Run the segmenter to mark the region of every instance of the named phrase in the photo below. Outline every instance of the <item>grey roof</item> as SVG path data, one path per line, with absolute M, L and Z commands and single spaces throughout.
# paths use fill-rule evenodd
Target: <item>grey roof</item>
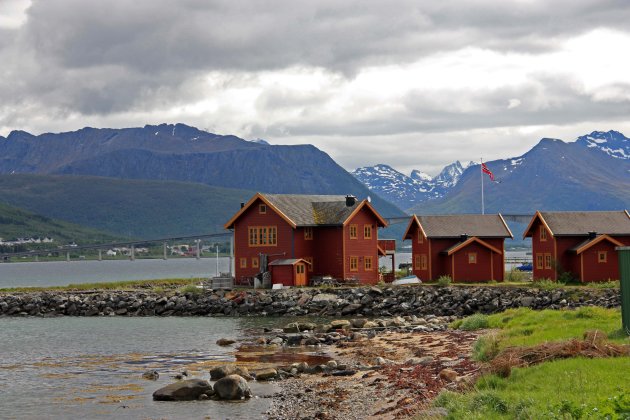
M 599 234 L 618 235 L 630 235 L 630 218 L 626 211 L 595 211 L 573 212 L 540 212 L 542 217 L 554 235 L 588 235 L 588 232 L 595 232 Z
M 275 260 L 272 262 L 268 264 L 271 265 L 275 265 L 273 266 L 280 265 L 293 265 L 298 262 L 303 261 L 303 260 L 301 259 L 281 259 L 279 260 Z M 305 260 L 304 261 L 306 263 L 307 263 Z
M 511 232 L 504 223 L 500 215 L 496 214 L 491 215 L 469 214 L 462 214 L 460 215 L 438 215 L 416 216 L 428 238 L 449 238 L 458 237 L 464 234 L 477 237 L 512 237 Z
M 290 219 L 298 226 L 337 225 L 341 225 L 360 204 L 359 200 L 351 207 L 346 206 L 346 198 L 342 195 L 322 195 L 262 194 L 268 201 Z

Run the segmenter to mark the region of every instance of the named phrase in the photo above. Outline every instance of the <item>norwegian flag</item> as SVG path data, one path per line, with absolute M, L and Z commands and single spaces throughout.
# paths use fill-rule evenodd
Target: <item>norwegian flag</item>
M 482 172 L 489 175 L 491 181 L 495 182 L 494 174 L 489 169 L 486 165 L 485 163 L 481 163 L 482 168 Z

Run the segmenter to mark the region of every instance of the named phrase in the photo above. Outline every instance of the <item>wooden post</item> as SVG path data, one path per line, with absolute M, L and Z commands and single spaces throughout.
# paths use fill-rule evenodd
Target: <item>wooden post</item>
M 200 239 L 197 239 L 196 242 L 196 259 L 199 260 L 200 258 Z
M 70 259 L 70 253 L 71 252 L 67 251 L 66 256 L 66 261 L 68 261 L 69 263 Z
M 130 260 L 133 261 L 135 260 L 135 245 L 131 245 L 131 253 Z
M 102 251 L 100 248 L 98 251 L 98 261 L 102 261 Z
M 167 260 L 167 242 L 164 242 L 163 245 L 163 259 L 166 260 Z

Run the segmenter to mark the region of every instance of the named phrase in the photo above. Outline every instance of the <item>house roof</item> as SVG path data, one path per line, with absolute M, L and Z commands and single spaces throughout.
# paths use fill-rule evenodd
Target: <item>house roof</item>
M 285 259 L 275 260 L 268 264 L 268 265 L 275 266 L 294 265 L 301 262 L 306 264 L 311 265 L 311 263 L 303 259 Z
M 478 243 L 488 249 L 498 254 L 502 254 L 500 250 L 492 246 L 486 242 L 476 237 L 471 237 L 464 241 L 457 243 L 450 247 L 442 251 L 441 250 L 441 254 L 451 255 L 466 247 L 474 242 Z
M 621 211 L 591 211 L 569 212 L 545 212 L 537 211 L 524 233 L 524 237 L 532 236 L 532 228 L 536 220 L 540 220 L 547 228 L 553 236 L 584 236 L 591 232 L 595 232 L 599 234 L 616 235 L 630 235 L 630 215 L 626 209 Z
M 275 211 L 293 227 L 324 226 L 343 226 L 357 213 L 366 206 L 376 217 L 378 226 L 387 226 L 387 222 L 383 219 L 367 200 L 357 201 L 351 206 L 346 206 L 346 197 L 342 195 L 307 195 L 285 194 L 265 194 L 257 193 L 224 227 L 228 229 L 232 227 L 234 223 L 256 200 L 260 199 Z
M 614 245 L 618 247 L 624 244 L 607 235 L 603 234 L 604 235 L 599 235 L 593 238 L 590 238 L 568 250 L 579 254 L 591 248 L 594 245 L 605 240 L 609 241 Z
M 458 215 L 427 215 L 423 216 L 413 215 L 410 221 L 403 237 L 405 239 L 409 239 L 412 226 L 418 226 L 426 238 L 452 238 L 459 237 L 464 234 L 470 237 L 503 238 L 513 237 L 512 233 L 505 222 L 501 214 L 484 215 L 476 214 L 460 214 Z

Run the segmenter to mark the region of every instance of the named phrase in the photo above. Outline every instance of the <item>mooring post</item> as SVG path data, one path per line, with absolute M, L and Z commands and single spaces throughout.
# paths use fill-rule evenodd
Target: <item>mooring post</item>
M 131 245 L 131 251 L 130 260 L 133 261 L 135 260 L 135 245 Z
M 98 251 L 98 261 L 102 261 L 102 251 L 100 248 Z
M 166 260 L 167 260 L 167 242 L 164 242 L 163 245 L 163 259 Z
M 69 263 L 70 259 L 70 253 L 71 252 L 67 251 L 66 256 L 66 261 L 68 261 Z
M 196 242 L 196 259 L 199 260 L 200 258 L 200 239 L 197 239 Z

